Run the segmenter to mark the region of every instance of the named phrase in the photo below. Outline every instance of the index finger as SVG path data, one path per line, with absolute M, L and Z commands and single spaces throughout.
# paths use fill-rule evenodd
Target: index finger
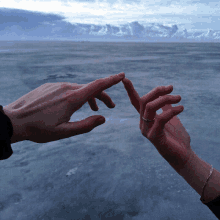
M 125 78 L 122 81 L 126 90 L 130 100 L 132 104 L 136 109 L 138 112 L 139 114 L 140 112 L 140 99 L 139 95 L 135 89 L 132 83 L 129 79 Z
M 112 76 L 99 79 L 96 80 L 89 83 L 77 90 L 78 95 L 79 93 L 80 101 L 84 103 L 91 98 L 94 97 L 100 93 L 104 90 L 105 90 L 118 83 L 125 77 L 125 73 L 118 73 L 120 74 L 112 75 Z

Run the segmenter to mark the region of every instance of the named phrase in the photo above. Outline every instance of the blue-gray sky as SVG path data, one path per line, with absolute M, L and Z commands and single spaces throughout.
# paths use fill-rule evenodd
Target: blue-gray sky
M 72 0 L 59 0 L 55 1 L 43 0 L 5 0 L 0 2 L 0 8 L 21 9 L 36 12 L 52 13 L 64 17 L 63 21 L 67 21 L 71 23 L 100 24 L 120 24 L 135 21 L 146 23 L 150 22 L 161 23 L 165 25 L 172 24 L 176 24 L 180 27 L 183 27 L 187 29 L 207 30 L 209 28 L 215 30 L 220 30 L 219 26 L 220 20 L 220 4 L 219 0 L 205 1 L 207 0 L 184 0 L 178 1 L 156 0 L 113 0 L 106 0 L 102 1 L 98 0 L 80 0 L 76 1 Z

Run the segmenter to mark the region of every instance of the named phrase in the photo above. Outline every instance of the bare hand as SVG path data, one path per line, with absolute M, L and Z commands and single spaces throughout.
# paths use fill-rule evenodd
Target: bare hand
M 79 109 L 88 101 L 89 104 L 92 110 L 97 111 L 98 107 L 95 100 L 97 98 L 104 102 L 109 108 L 114 108 L 115 106 L 110 97 L 103 91 L 120 82 L 125 76 L 124 72 L 121 76 L 117 75 L 113 75 L 109 77 L 98 79 L 90 83 L 79 85 L 75 83 L 47 83 L 26 94 L 14 102 L 3 108 L 4 112 L 11 120 L 13 127 L 14 133 L 11 139 L 11 144 L 19 141 L 28 140 L 38 143 L 44 143 L 54 141 L 89 132 L 96 127 L 105 122 L 105 117 L 98 115 L 91 116 L 83 120 L 76 122 L 69 122 L 70 119 L 73 113 Z M 99 118 L 103 119 L 103 122 L 97 122 Z
M 172 92 L 173 88 L 171 85 L 167 90 L 164 86 L 157 87 L 145 95 L 140 98 L 137 92 L 134 88 L 132 83 L 129 79 L 125 78 L 122 81 L 132 104 L 136 109 L 140 115 L 140 128 L 142 135 L 149 139 L 153 145 L 157 148 L 158 152 L 162 155 L 173 168 L 179 173 L 186 163 L 190 157 L 191 153 L 193 152 L 190 145 L 190 137 L 186 130 L 179 119 L 176 115 L 182 112 L 184 108 L 181 106 L 172 107 L 171 103 L 172 104 L 178 103 L 181 99 L 181 97 L 176 97 L 172 95 L 166 95 Z M 153 120 L 155 117 L 155 121 L 146 123 L 142 118 L 143 117 L 146 119 Z M 162 108 L 163 112 L 159 115 L 155 112 Z

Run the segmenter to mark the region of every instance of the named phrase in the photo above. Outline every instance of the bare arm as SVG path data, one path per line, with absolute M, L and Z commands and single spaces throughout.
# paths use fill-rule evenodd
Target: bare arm
M 190 145 L 191 138 L 179 119 L 176 115 L 182 112 L 180 106 L 174 107 L 170 104 L 176 104 L 181 100 L 171 95 L 166 95 L 171 93 L 173 89 L 171 85 L 167 88 L 163 86 L 159 86 L 140 98 L 132 83 L 129 79 L 125 78 L 122 81 L 132 104 L 140 115 L 140 128 L 142 133 L 156 148 L 161 155 L 188 183 L 201 197 L 202 195 L 203 187 L 210 173 L 211 165 L 207 163 L 196 155 Z M 204 189 L 203 198 L 201 199 L 207 203 L 213 200 L 220 195 L 220 172 L 214 169 L 212 174 Z M 155 122 L 146 123 L 142 119 L 142 115 L 146 119 L 153 120 L 155 117 Z M 159 115 L 155 112 L 162 107 L 163 112 Z M 155 123 L 158 126 L 154 126 Z
M 211 168 L 211 165 L 200 158 L 194 152 L 192 156 L 189 160 L 185 166 L 179 173 L 195 191 L 201 196 L 202 196 L 202 190 L 204 185 L 206 181 L 209 176 Z M 220 196 L 220 173 L 218 170 L 214 169 L 213 168 L 213 172 L 209 180 L 204 189 L 204 191 L 202 201 L 203 199 L 205 203 L 207 203 L 213 200 L 219 196 Z

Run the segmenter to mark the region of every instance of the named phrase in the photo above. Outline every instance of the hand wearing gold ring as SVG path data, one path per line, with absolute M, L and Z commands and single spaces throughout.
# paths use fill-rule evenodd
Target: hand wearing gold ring
M 38 143 L 44 143 L 61 139 L 89 132 L 96 127 L 105 122 L 105 118 L 100 115 L 91 116 L 83 120 L 76 122 L 69 122 L 73 113 L 79 109 L 88 101 L 92 110 L 97 111 L 98 107 L 95 100 L 97 98 L 104 102 L 110 109 L 116 106 L 104 90 L 122 81 L 130 99 L 132 104 L 140 114 L 140 128 L 142 135 L 149 139 L 154 145 L 162 156 L 177 170 L 181 168 L 187 161 L 192 151 L 190 145 L 190 137 L 176 115 L 183 111 L 180 107 L 173 107 L 169 104 L 177 104 L 182 98 L 168 95 L 172 90 L 172 86 L 166 90 L 164 86 L 156 88 L 141 98 L 135 90 L 131 81 L 126 78 L 124 73 L 115 75 L 97 80 L 90 83 L 81 85 L 74 83 L 47 83 L 39 87 L 27 94 L 23 96 L 16 101 L 4 107 L 4 112 L 10 119 L 12 123 L 14 132 L 10 143 L 15 143 L 19 141 L 28 140 Z M 157 115 L 156 111 L 162 107 L 163 111 L 162 115 Z M 155 117 L 155 121 L 146 123 L 145 119 L 153 120 Z M 102 118 L 102 122 L 97 120 Z
M 181 101 L 181 97 L 179 96 L 167 95 L 172 92 L 173 88 L 171 85 L 167 88 L 164 86 L 160 86 L 155 88 L 144 96 L 140 98 L 132 83 L 129 79 L 125 78 L 122 81 L 132 104 L 136 109 L 140 115 L 140 128 L 142 135 L 146 137 L 153 144 L 164 159 L 179 173 L 189 159 L 193 152 L 190 143 L 190 137 L 188 133 L 177 116 L 176 116 L 184 110 L 183 106 L 178 106 L 174 107 L 170 104 L 175 104 Z M 161 108 L 164 112 L 159 115 L 155 112 Z
M 142 117 L 142 118 L 146 123 L 153 122 L 155 119 L 152 120 L 146 119 Z
M 200 201 L 212 201 L 220 193 L 219 180 L 220 174 L 216 169 L 214 173 L 213 169 L 209 170 L 209 166 L 194 153 L 190 145 L 190 137 L 177 115 L 183 111 L 183 106 L 172 107 L 171 104 L 175 104 L 182 100 L 180 96 L 167 95 L 172 92 L 173 87 L 159 86 L 140 98 L 129 79 L 125 78 L 125 73 L 115 75 L 97 80 L 90 83 L 81 85 L 74 83 L 47 83 L 39 87 L 18 99 L 18 100 L 4 107 L 3 111 L 9 118 L 13 127 L 13 134 L 11 138 L 11 143 L 14 143 L 25 140 L 29 140 L 38 143 L 44 143 L 62 139 L 89 132 L 105 122 L 105 118 L 100 115 L 91 116 L 83 120 L 76 122 L 69 122 L 72 114 L 83 106 L 87 101 L 93 111 L 97 111 L 98 109 L 95 98 L 97 98 L 104 102 L 110 109 L 116 106 L 104 90 L 122 81 L 132 104 L 140 115 L 140 129 L 143 136 L 150 140 L 164 159 L 202 196 Z M 217 207 L 215 200 L 209 207 L 213 206 L 213 210 Z M 161 108 L 164 112 L 159 115 L 155 112 Z M 213 173 L 213 178 L 209 179 Z M 210 179 L 210 185 L 207 184 Z M 218 208 L 214 211 L 217 213 Z M 186 163 L 189 161 L 193 163 Z

